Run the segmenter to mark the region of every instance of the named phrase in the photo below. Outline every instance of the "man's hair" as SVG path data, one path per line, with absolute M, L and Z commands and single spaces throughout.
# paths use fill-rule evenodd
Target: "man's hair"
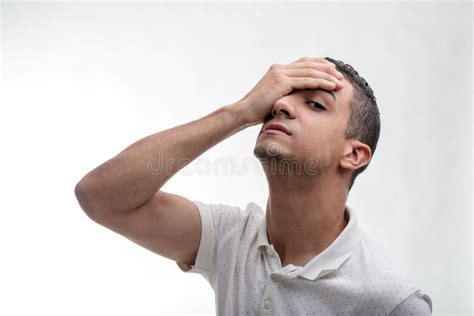
M 350 82 L 355 90 L 349 103 L 351 112 L 350 117 L 344 135 L 345 139 L 356 139 L 368 145 L 371 149 L 373 155 L 375 151 L 380 132 L 380 115 L 375 96 L 371 88 L 364 78 L 360 76 L 356 70 L 351 65 L 347 64 L 342 61 L 333 59 L 329 57 L 325 57 L 325 59 L 335 64 L 338 71 L 344 74 L 346 80 Z M 352 188 L 355 178 L 367 168 L 368 164 L 358 169 L 353 171 L 349 187 L 349 191 Z

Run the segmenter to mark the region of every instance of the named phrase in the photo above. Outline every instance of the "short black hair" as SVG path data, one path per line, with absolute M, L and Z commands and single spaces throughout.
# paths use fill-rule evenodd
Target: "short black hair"
M 356 139 L 368 145 L 371 149 L 373 155 L 375 151 L 379 137 L 381 124 L 380 119 L 380 114 L 373 91 L 365 79 L 359 75 L 357 71 L 352 66 L 341 61 L 326 56 L 325 59 L 336 65 L 336 69 L 344 75 L 345 79 L 351 83 L 355 90 L 349 103 L 351 112 L 350 117 L 344 135 L 345 139 Z M 358 169 L 353 171 L 349 187 L 349 191 L 352 188 L 355 178 L 367 168 L 368 164 Z

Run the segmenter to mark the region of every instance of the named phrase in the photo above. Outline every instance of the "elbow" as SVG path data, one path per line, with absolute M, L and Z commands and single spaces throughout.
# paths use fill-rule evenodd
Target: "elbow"
M 94 220 L 96 217 L 97 211 L 96 211 L 94 206 L 93 205 L 90 191 L 84 183 L 83 184 L 84 180 L 80 180 L 76 185 L 74 189 L 74 193 L 77 200 L 81 208 L 88 217 Z

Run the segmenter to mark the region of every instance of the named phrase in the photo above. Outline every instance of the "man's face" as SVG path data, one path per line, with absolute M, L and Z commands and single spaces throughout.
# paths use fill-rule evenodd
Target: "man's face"
M 254 153 L 257 158 L 274 159 L 278 160 L 285 159 L 295 159 L 303 165 L 309 160 L 316 161 L 318 171 L 320 172 L 337 167 L 342 157 L 345 143 L 344 134 L 350 114 L 349 102 L 352 96 L 353 88 L 349 81 L 343 78 L 344 88 L 337 90 L 326 91 L 318 90 L 295 90 L 291 93 L 277 100 L 272 108 L 275 112 L 273 117 L 269 115 L 263 122 L 262 128 L 257 138 Z M 272 123 L 282 124 L 292 135 L 281 132 L 264 130 Z

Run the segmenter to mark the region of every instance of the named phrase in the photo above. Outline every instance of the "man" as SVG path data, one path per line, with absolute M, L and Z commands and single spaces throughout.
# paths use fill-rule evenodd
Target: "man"
M 346 205 L 347 197 L 357 175 L 367 167 L 375 150 L 380 130 L 379 112 L 371 89 L 351 66 L 330 58 L 300 58 L 291 64 L 272 65 L 266 74 L 248 94 L 238 102 L 224 106 L 203 118 L 143 138 L 87 174 L 76 186 L 75 193 L 82 208 L 91 219 L 142 246 L 175 261 L 183 271 L 202 274 L 214 289 L 216 296 L 216 310 L 219 315 L 262 314 L 301 315 L 311 314 L 324 315 L 382 315 L 431 315 L 432 305 L 430 297 L 422 291 L 386 257 L 381 246 L 359 227 L 356 212 Z M 161 191 L 163 184 L 188 163 L 219 142 L 245 128 L 261 123 L 262 128 L 257 138 L 254 153 L 264 167 L 269 189 L 266 213 L 255 203 L 248 203 L 246 210 L 223 204 L 208 204 Z

